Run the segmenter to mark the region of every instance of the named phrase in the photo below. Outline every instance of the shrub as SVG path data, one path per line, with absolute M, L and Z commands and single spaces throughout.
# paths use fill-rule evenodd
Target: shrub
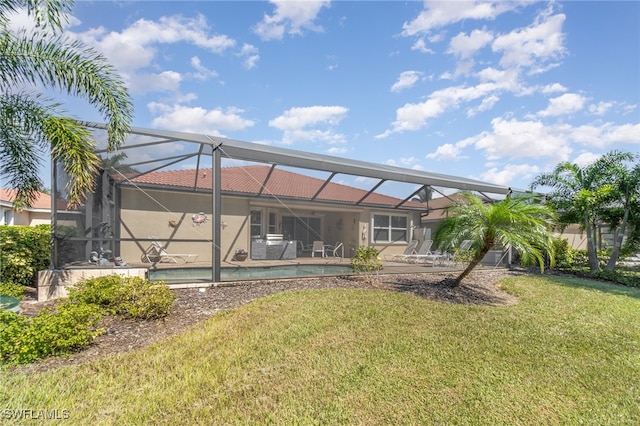
M 176 298 L 175 294 L 163 283 L 153 283 L 138 277 L 124 277 L 117 275 L 111 275 L 84 280 L 69 290 L 69 297 L 71 301 L 98 305 L 108 313 L 134 319 L 153 319 L 165 317 L 169 314 Z
M 22 348 L 21 339 L 24 334 L 30 325 L 29 320 L 25 317 L 10 311 L 4 310 L 0 310 L 0 360 L 3 363 L 10 363 L 17 360 L 20 354 L 29 352 L 29 348 Z
M 20 284 L 16 284 L 11 282 L 0 282 L 0 295 L 14 297 L 21 300 L 25 297 L 25 286 Z
M 379 251 L 373 247 L 360 246 L 356 251 L 354 256 L 351 259 L 351 267 L 354 272 L 365 273 L 375 272 L 382 269 L 382 264 L 379 255 Z
M 50 225 L 39 225 L 34 227 L 26 226 L 11 226 L 1 225 L 0 230 L 0 281 L 32 286 L 36 280 L 38 271 L 49 268 L 50 258 Z
M 45 308 L 31 320 L 23 316 L 7 311 L 0 312 L 0 351 L 3 363 L 14 364 L 28 363 L 50 355 L 58 355 L 70 353 L 87 345 L 97 336 L 105 331 L 97 327 L 101 317 L 99 306 L 92 305 L 63 302 L 54 307 Z

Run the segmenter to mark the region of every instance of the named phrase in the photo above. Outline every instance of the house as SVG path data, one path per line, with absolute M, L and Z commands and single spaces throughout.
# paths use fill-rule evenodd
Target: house
M 237 249 L 246 249 L 251 259 L 259 259 L 257 240 L 264 240 L 267 235 L 281 235 L 283 241 L 294 242 L 295 257 L 311 256 L 310 248 L 315 240 L 333 247 L 341 244 L 347 257 L 360 245 L 373 246 L 386 253 L 400 253 L 413 237 L 414 229 L 419 226 L 420 214 L 425 208 L 422 204 L 410 201 L 403 204 L 401 199 L 313 177 L 264 165 L 221 167 L 221 206 L 220 223 L 216 224 L 212 219 L 211 193 L 213 182 L 211 169 L 157 171 L 128 179 L 122 176 L 112 179 L 112 197 L 119 200 L 119 227 L 114 231 L 120 241 L 115 253 L 130 263 L 140 262 L 144 258 L 150 240 L 161 241 L 169 253 L 196 253 L 198 262 L 211 263 L 212 227 L 219 226 L 221 230 L 220 259 L 225 262 L 231 261 Z M 365 197 L 368 203 L 359 203 Z
M 45 193 L 39 192 L 32 206 L 20 210 L 16 210 L 13 205 L 17 191 L 13 189 L 0 189 L 0 225 L 13 225 L 34 226 L 42 224 L 51 224 L 51 196 Z
M 219 281 L 221 266 L 233 261 L 236 250 L 245 249 L 251 260 L 306 257 L 316 254 L 310 247 L 320 241 L 325 248 L 342 246 L 346 258 L 359 246 L 371 246 L 386 254 L 401 253 L 411 239 L 425 237 L 420 230 L 420 217 L 426 206 L 411 200 L 415 195 L 429 186 L 498 194 L 507 193 L 508 187 L 470 179 L 235 140 L 215 136 L 150 129 L 132 128 L 125 143 L 117 154 L 121 163 L 111 164 L 107 148 L 96 150 L 110 166 L 102 172 L 93 191 L 82 205 L 65 211 L 54 209 L 52 216 L 54 227 L 52 258 L 56 270 L 108 264 L 120 258 L 129 265 L 144 268 L 155 268 L 162 259 L 181 261 L 186 259 L 210 268 L 213 282 Z M 53 191 L 63 201 L 65 177 L 59 165 L 54 163 Z M 98 123 L 84 123 L 101 146 L 106 145 L 106 125 Z M 369 189 L 362 189 L 339 183 L 345 177 L 360 179 Z M 388 192 L 382 190 L 386 184 L 401 186 L 401 190 Z M 165 251 L 162 256 L 157 256 L 158 247 Z M 222 167 L 223 160 L 235 166 Z

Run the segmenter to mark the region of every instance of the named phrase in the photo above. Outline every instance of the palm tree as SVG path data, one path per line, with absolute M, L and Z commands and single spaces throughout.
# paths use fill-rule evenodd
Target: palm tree
M 552 265 L 554 261 L 554 250 L 549 226 L 554 218 L 553 210 L 548 206 L 538 203 L 536 198 L 531 195 L 521 196 L 510 196 L 503 200 L 489 204 L 484 204 L 479 197 L 469 193 L 464 193 L 464 201 L 448 208 L 448 215 L 437 229 L 434 238 L 434 244 L 441 250 L 456 246 L 464 240 L 471 240 L 472 258 L 465 270 L 451 283 L 456 286 L 478 265 L 489 251 L 498 244 L 504 247 L 511 246 L 521 254 L 523 262 L 528 263 L 537 262 L 544 271 L 545 253 L 550 255 Z
M 625 152 L 613 151 L 606 154 L 596 162 L 598 169 L 610 179 L 613 183 L 615 191 L 612 195 L 613 200 L 610 206 L 606 206 L 603 215 L 605 219 L 615 231 L 611 257 L 605 267 L 606 270 L 614 270 L 620 254 L 623 238 L 626 233 L 628 225 L 633 220 L 634 212 L 640 206 L 640 163 L 630 164 L 633 160 L 637 160 L 640 156 Z
M 43 185 L 38 173 L 42 159 L 40 154 L 49 149 L 52 158 L 62 164 L 63 169 L 70 178 L 66 189 L 70 206 L 79 203 L 92 187 L 100 162 L 94 151 L 94 142 L 89 131 L 77 121 L 64 116 L 59 104 L 33 91 L 37 86 L 56 90 L 85 99 L 101 113 L 107 123 L 108 131 L 108 149 L 112 150 L 122 145 L 128 132 L 133 112 L 132 104 L 123 82 L 104 57 L 95 51 L 59 35 L 73 5 L 73 1 L 48 0 L 8 0 L 0 3 L 0 160 L 0 174 L 12 188 L 17 189 L 16 205 L 22 207 L 30 205 Z M 32 34 L 12 32 L 9 28 L 9 14 L 24 7 L 36 23 L 36 29 Z M 17 89 L 26 86 L 33 86 L 31 91 Z
M 535 178 L 531 185 L 531 190 L 540 187 L 549 187 L 553 190 L 547 194 L 547 198 L 559 213 L 559 222 L 565 224 L 576 223 L 585 231 L 587 240 L 587 248 L 590 270 L 593 274 L 601 270 L 597 250 L 597 228 L 603 217 L 611 217 L 611 211 L 616 204 L 620 204 L 622 197 L 629 197 L 629 202 L 623 201 L 630 209 L 633 205 L 634 197 L 637 198 L 637 182 L 634 184 L 633 174 L 629 171 L 627 180 L 622 179 L 622 169 L 621 162 L 633 159 L 631 154 L 614 151 L 603 156 L 595 162 L 583 167 L 567 162 L 559 163 L 552 172 L 542 174 Z M 621 195 L 627 191 L 629 195 Z M 623 186 L 630 186 L 626 190 Z M 635 194 L 633 189 L 635 184 Z

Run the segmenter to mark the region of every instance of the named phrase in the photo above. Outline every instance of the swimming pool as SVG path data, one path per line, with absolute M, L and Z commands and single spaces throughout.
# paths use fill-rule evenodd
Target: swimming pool
M 295 276 L 341 275 L 346 274 L 351 274 L 353 269 L 348 265 L 278 265 L 280 266 L 258 267 L 223 267 L 220 271 L 222 281 L 271 278 L 283 278 Z M 212 272 L 211 268 L 172 268 L 170 269 L 163 269 L 149 270 L 149 280 L 154 281 L 183 281 L 187 280 L 200 281 L 212 281 Z

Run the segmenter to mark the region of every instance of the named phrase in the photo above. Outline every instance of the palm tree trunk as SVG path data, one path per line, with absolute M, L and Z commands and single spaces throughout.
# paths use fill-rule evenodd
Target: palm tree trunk
M 587 217 L 585 220 L 585 229 L 587 236 L 587 250 L 589 262 L 590 270 L 592 274 L 600 270 L 599 263 L 597 255 L 596 243 L 595 238 L 595 230 Z
M 468 265 L 459 276 L 454 279 L 454 287 L 458 286 L 465 277 L 469 275 L 474 268 L 478 265 L 489 251 L 491 247 L 487 248 L 488 249 L 483 248 L 475 255 Z
M 619 257 L 623 239 L 625 234 L 628 220 L 628 209 L 625 209 L 622 224 L 617 234 L 615 235 L 613 249 L 611 256 L 604 270 L 612 271 L 614 270 Z

